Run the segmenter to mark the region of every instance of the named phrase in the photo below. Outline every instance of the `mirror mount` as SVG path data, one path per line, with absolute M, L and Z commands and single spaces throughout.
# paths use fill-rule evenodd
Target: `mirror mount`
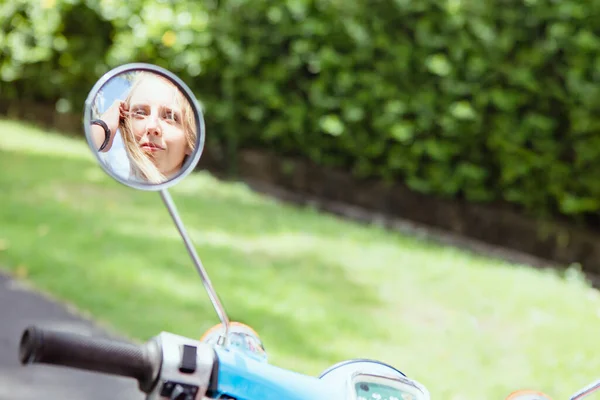
M 570 397 L 570 400 L 578 400 L 588 396 L 589 395 L 596 392 L 600 389 L 600 380 L 596 380 L 598 381 L 593 382 L 580 390 Z
M 219 339 L 217 343 L 226 347 L 229 334 L 229 327 L 230 323 L 228 317 L 224 308 L 220 301 L 207 273 L 189 237 L 170 194 L 165 188 L 159 192 L 184 242 L 189 254 L 193 261 L 198 273 L 202 279 L 204 286 L 224 328 L 223 334 Z

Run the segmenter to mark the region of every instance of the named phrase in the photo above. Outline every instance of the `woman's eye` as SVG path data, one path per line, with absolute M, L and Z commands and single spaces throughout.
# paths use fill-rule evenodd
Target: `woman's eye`
M 146 115 L 146 114 L 145 110 L 139 109 L 135 110 L 134 110 L 133 114 L 136 116 L 142 116 Z
M 176 121 L 178 120 L 177 115 L 175 112 L 171 111 L 166 111 L 165 114 L 165 118 L 169 120 Z

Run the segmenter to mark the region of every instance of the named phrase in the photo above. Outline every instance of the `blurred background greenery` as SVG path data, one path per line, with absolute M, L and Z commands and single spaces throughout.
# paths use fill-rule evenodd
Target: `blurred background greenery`
M 112 67 L 131 61 L 152 62 L 174 71 L 188 83 L 206 107 L 207 128 L 212 143 L 218 142 L 232 154 L 241 148 L 261 148 L 352 171 L 355 176 L 401 181 L 418 192 L 478 202 L 504 201 L 537 215 L 566 217 L 581 224 L 598 228 L 600 211 L 600 137 L 598 130 L 600 40 L 594 15 L 600 10 L 600 1 L 510 0 L 475 1 L 471 0 L 288 0 L 276 2 L 262 0 L 150 1 L 142 0 L 14 0 L 0 5 L 0 87 L 2 99 L 32 100 L 54 104 L 59 111 L 79 110 L 89 90 L 98 77 Z
M 209 146 L 221 147 L 232 160 L 241 149 L 264 149 L 352 172 L 355 177 L 405 183 L 416 192 L 475 203 L 505 202 L 531 215 L 561 219 L 596 230 L 600 229 L 600 119 L 598 115 L 600 48 L 597 18 L 600 1 L 555 0 L 278 0 L 151 1 L 147 0 L 13 0 L 0 3 L 0 104 L 47 104 L 61 114 L 78 113 L 92 85 L 108 69 L 129 62 L 150 62 L 170 69 L 187 82 L 204 105 Z M 202 171 L 172 191 L 231 316 L 258 328 L 275 363 L 314 375 L 340 359 L 367 356 L 391 362 L 428 386 L 435 398 L 467 399 L 479 397 L 499 398 L 518 388 L 536 388 L 563 398 L 595 377 L 600 361 L 595 343 L 600 323 L 600 297 L 574 269 L 564 275 L 518 267 L 370 227 L 364 227 L 308 210 L 285 206 L 234 183 L 222 183 Z M 0 120 L 0 266 L 140 340 L 165 329 L 192 336 L 216 322 L 192 268 L 158 199 L 123 188 L 99 172 L 82 141 L 46 134 L 31 126 Z

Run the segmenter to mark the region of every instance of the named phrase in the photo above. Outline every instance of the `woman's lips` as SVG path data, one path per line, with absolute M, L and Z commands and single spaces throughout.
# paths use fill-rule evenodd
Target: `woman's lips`
M 139 146 L 144 150 L 154 152 L 156 151 L 163 150 L 163 148 L 157 145 L 150 143 L 144 143 Z

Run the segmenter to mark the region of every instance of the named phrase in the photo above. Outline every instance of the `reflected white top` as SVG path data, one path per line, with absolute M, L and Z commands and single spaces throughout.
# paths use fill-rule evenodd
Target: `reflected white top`
M 112 170 L 119 176 L 124 177 L 133 178 L 130 172 L 131 171 L 130 164 L 124 145 L 121 135 L 118 129 L 113 140 L 112 148 L 107 152 L 99 152 L 100 159 Z

